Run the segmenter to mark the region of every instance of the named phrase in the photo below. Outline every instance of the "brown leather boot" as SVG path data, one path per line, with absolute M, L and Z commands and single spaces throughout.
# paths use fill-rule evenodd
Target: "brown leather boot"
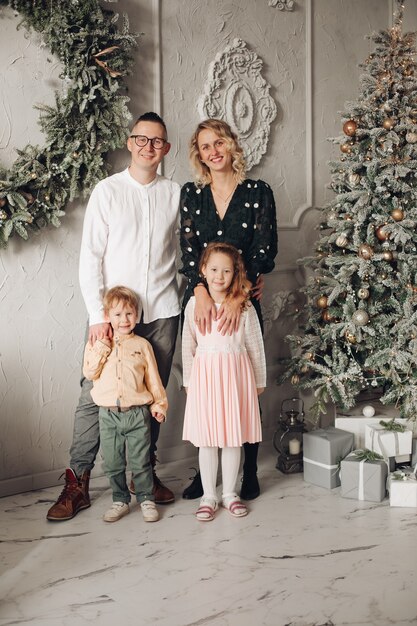
M 65 474 L 65 486 L 55 504 L 49 510 L 47 514 L 47 519 L 51 521 L 63 521 L 71 519 L 81 510 L 90 507 L 89 486 L 90 471 L 85 470 L 79 480 L 73 469 L 67 468 Z
M 165 486 L 157 476 L 155 472 L 156 458 L 155 454 L 151 454 L 151 461 L 153 480 L 153 488 L 152 493 L 154 497 L 156 504 L 169 504 L 175 502 L 175 497 L 173 492 L 169 488 Z M 134 483 L 132 478 L 129 484 L 129 490 L 131 494 L 135 495 L 135 488 Z
M 153 479 L 153 493 L 156 504 L 167 504 L 172 503 L 176 500 L 173 492 L 163 484 L 157 476 L 155 470 L 157 460 L 155 454 L 151 452 L 151 457 L 150 457 L 152 469 Z

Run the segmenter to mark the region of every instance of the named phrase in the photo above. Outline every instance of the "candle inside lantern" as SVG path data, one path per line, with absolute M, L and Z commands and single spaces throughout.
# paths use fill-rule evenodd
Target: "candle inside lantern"
M 289 451 L 290 455 L 297 455 L 300 453 L 301 447 L 300 441 L 298 439 L 294 438 L 289 441 Z

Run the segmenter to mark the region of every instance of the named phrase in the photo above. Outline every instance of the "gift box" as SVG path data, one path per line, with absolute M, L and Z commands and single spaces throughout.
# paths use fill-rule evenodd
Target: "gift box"
M 402 455 L 409 457 L 412 447 L 412 431 L 407 429 L 403 431 L 386 429 L 383 425 L 365 425 L 365 447 L 380 454 L 386 459 L 390 457 L 398 457 Z
M 353 452 L 344 459 L 341 463 L 341 493 L 342 497 L 375 502 L 380 502 L 385 498 L 386 492 L 386 485 L 388 470 L 386 462 L 382 459 L 364 458 L 366 451 L 359 450 Z
M 417 439 L 413 439 L 412 441 L 411 464 L 412 467 L 415 467 L 417 463 Z
M 395 507 L 412 507 L 417 508 L 417 481 L 416 476 L 410 468 L 408 471 L 397 471 L 389 475 L 388 487 L 390 498 L 390 506 Z
M 365 449 L 365 426 L 379 425 L 381 420 L 387 420 L 387 416 L 382 414 L 376 415 L 370 418 L 367 418 L 361 415 L 355 416 L 337 416 L 335 419 L 335 427 L 353 433 L 355 438 L 354 441 L 354 445 L 355 449 Z M 407 427 L 407 420 L 398 418 L 394 421 Z M 397 459 L 397 462 L 405 460 L 403 459 Z
M 352 450 L 354 445 L 354 438 L 353 434 L 331 426 L 327 428 L 315 430 L 303 435 L 303 450 L 304 480 L 315 485 L 331 489 L 340 486 L 339 466 L 340 461 L 346 457 Z

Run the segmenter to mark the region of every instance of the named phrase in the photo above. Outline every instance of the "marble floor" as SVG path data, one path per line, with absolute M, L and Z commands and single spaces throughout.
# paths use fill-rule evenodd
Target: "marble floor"
M 234 519 L 223 508 L 212 523 L 198 523 L 194 517 L 195 502 L 182 500 L 180 496 L 190 474 L 189 462 L 172 463 L 161 466 L 159 474 L 178 496 L 176 504 L 160 507 L 162 518 L 157 524 L 145 524 L 135 505 L 131 513 L 117 523 L 107 524 L 100 519 L 112 499 L 105 477 L 92 479 L 91 491 L 94 504 L 71 521 L 60 523 L 47 522 L 44 515 L 60 489 L 52 488 L 0 499 L 0 625 L 79 626 L 93 624 L 98 626 L 145 625 L 170 626 L 281 626 L 404 625 L 417 624 L 417 517 L 415 509 L 389 508 L 388 499 L 379 504 L 342 499 L 339 488 L 330 491 L 304 483 L 301 474 L 285 476 L 275 469 L 275 452 L 264 443 L 260 461 L 261 497 L 250 503 L 250 514 L 244 519 Z

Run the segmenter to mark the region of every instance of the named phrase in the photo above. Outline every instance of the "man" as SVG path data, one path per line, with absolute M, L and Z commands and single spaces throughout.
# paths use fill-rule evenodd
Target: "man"
M 157 174 L 158 166 L 170 149 L 165 123 L 156 113 L 150 112 L 138 118 L 127 141 L 127 147 L 131 155 L 130 167 L 101 181 L 93 189 L 87 208 L 84 221 L 79 270 L 80 286 L 89 316 L 88 340 L 93 343 L 98 339 L 112 336 L 111 326 L 105 319 L 102 301 L 104 292 L 115 285 L 123 285 L 131 289 L 138 295 L 141 308 L 135 332 L 149 341 L 152 345 L 163 385 L 167 386 L 175 347 L 180 309 L 175 264 L 180 186 Z M 90 506 L 89 479 L 99 447 L 98 407 L 93 403 L 90 393 L 92 383 L 82 377 L 80 399 L 75 414 L 73 440 L 70 452 L 70 467 L 66 471 L 65 486 L 57 501 L 48 511 L 47 520 L 62 521 L 73 518 L 79 511 Z M 155 473 L 156 445 L 159 434 L 159 423 L 152 417 L 151 436 L 151 462 L 153 469 L 153 493 L 156 503 L 166 504 L 174 501 L 174 494 L 162 484 Z

